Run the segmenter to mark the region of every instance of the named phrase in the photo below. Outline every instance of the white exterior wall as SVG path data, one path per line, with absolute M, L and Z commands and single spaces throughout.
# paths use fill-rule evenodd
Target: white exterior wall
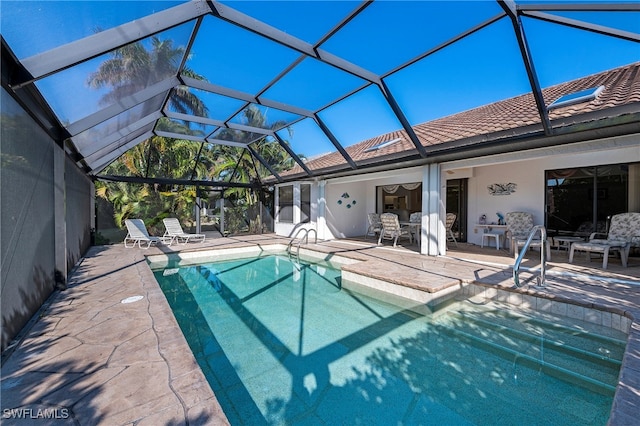
M 367 200 L 367 186 L 365 182 L 359 182 L 339 184 L 335 184 L 327 182 L 325 188 L 326 205 L 325 210 L 326 229 L 324 235 L 325 239 L 344 238 L 363 235 L 366 230 Z M 342 194 L 348 194 L 350 198 L 342 198 Z M 337 204 L 339 200 L 342 204 Z
M 319 184 L 316 182 L 303 181 L 305 182 L 290 182 L 279 186 L 294 185 L 293 212 L 293 223 L 289 222 L 280 222 L 278 215 L 279 192 L 276 189 L 275 202 L 274 232 L 279 236 L 292 237 L 302 228 L 309 229 L 316 229 L 319 239 L 321 238 L 317 223 L 322 204 L 322 199 L 320 195 Z M 311 184 L 310 199 L 311 199 L 310 212 L 310 222 L 306 223 L 299 223 L 301 218 L 300 199 L 300 184 Z
M 545 170 L 622 163 L 640 162 L 640 137 L 632 136 L 622 137 L 565 146 L 490 156 L 442 164 L 442 188 L 446 188 L 446 179 L 454 179 L 468 177 L 468 219 L 467 228 L 468 242 L 481 245 L 481 230 L 476 230 L 474 225 L 482 214 L 487 214 L 487 223 L 498 222 L 497 212 L 504 214 L 510 211 L 525 211 L 533 214 L 535 224 L 544 224 L 545 193 L 546 187 Z M 487 186 L 494 183 L 510 183 L 517 183 L 516 192 L 510 195 L 494 196 L 489 194 Z
M 286 236 L 293 236 L 299 227 L 313 227 L 317 230 L 319 239 L 326 240 L 363 236 L 368 226 L 367 219 L 367 213 L 376 211 L 376 187 L 382 185 L 421 182 L 423 178 L 422 171 L 424 167 L 415 167 L 396 171 L 390 171 L 350 177 L 332 179 L 312 183 L 311 195 L 312 201 L 311 211 L 312 223 L 308 224 L 297 224 L 296 214 L 299 204 L 294 197 L 294 223 L 281 223 L 276 216 L 274 228 L 277 235 Z M 305 182 L 294 182 L 294 194 L 296 193 L 295 186 Z M 344 193 L 349 194 L 349 198 L 341 198 Z M 339 199 L 342 203 L 338 204 Z
M 414 167 L 405 169 L 327 180 L 325 188 L 326 208 L 326 222 L 325 239 L 359 237 L 364 235 L 368 227 L 367 214 L 376 211 L 376 186 L 417 182 L 423 181 L 422 171 L 424 167 Z M 355 200 L 357 203 L 346 209 L 346 204 Z M 348 200 L 340 197 L 345 193 L 349 194 Z M 343 204 L 337 204 L 338 200 L 342 200 Z
M 481 214 L 486 214 L 488 222 L 498 222 L 497 212 L 504 214 L 510 211 L 526 211 L 533 214 L 535 224 L 543 224 L 545 203 L 545 170 L 622 163 L 640 162 L 640 137 L 635 135 L 604 140 L 483 157 L 431 165 L 331 179 L 313 183 L 311 193 L 312 203 L 310 224 L 298 224 L 274 223 L 277 235 L 292 236 L 300 226 L 316 228 L 319 239 L 325 240 L 363 236 L 367 228 L 367 213 L 376 211 L 376 187 L 383 185 L 422 182 L 423 198 L 423 226 L 421 250 L 423 254 L 446 254 L 446 238 L 442 221 L 437 221 L 438 214 L 442 219 L 445 214 L 446 179 L 468 178 L 468 219 L 467 234 L 469 243 L 480 244 L 481 231 L 475 232 L 474 226 Z M 517 184 L 516 190 L 512 195 L 493 196 L 488 193 L 487 185 L 510 182 Z M 630 176 L 630 190 L 639 185 L 637 176 Z M 348 193 L 350 198 L 342 198 L 343 193 Z M 630 193 L 630 202 L 634 202 L 634 196 Z M 437 200 L 438 188 L 441 199 Z
M 524 161 L 498 165 L 479 167 L 474 170 L 474 177 L 468 180 L 468 215 L 467 242 L 480 245 L 482 229 L 475 229 L 473 225 L 478 222 L 481 215 L 486 214 L 487 223 L 498 222 L 498 212 L 504 216 L 507 212 L 522 211 L 533 214 L 534 224 L 544 224 L 545 185 L 544 171 L 547 166 L 543 161 Z M 517 184 L 516 191 L 510 195 L 493 196 L 489 194 L 487 186 L 496 183 L 511 183 Z

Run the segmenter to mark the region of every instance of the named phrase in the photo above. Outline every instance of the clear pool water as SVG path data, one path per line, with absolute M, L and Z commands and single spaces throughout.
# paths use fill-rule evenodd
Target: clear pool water
M 232 425 L 286 424 L 397 425 L 605 425 L 608 419 L 626 340 L 625 334 L 576 323 L 564 324 L 562 319 L 536 314 L 516 314 L 505 306 L 481 305 L 460 301 L 435 309 L 409 309 L 406 305 L 390 303 L 390 296 L 373 297 L 342 288 L 339 271 L 322 264 L 292 263 L 286 256 L 270 256 L 164 269 L 154 271 L 194 354 Z

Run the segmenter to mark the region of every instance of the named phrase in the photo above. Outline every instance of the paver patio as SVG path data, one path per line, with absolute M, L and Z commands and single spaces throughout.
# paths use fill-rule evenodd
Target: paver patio
M 270 235 L 255 236 L 208 239 L 206 243 L 155 247 L 148 250 L 126 249 L 121 245 L 92 247 L 70 278 L 68 290 L 55 292 L 12 347 L 3 354 L 1 390 L 2 394 L 3 424 L 44 424 L 35 415 L 56 415 L 55 424 L 93 425 L 98 424 L 227 424 L 227 420 L 210 387 L 199 368 L 145 259 L 146 255 L 179 251 L 286 244 L 289 240 Z M 513 261 L 506 252 L 469 247 L 450 251 L 447 257 L 429 257 L 416 254 L 415 247 L 393 249 L 388 246 L 377 247 L 372 241 L 339 240 L 307 245 L 331 257 L 337 255 L 364 261 L 343 267 L 347 271 L 431 292 L 469 281 L 511 289 L 513 282 L 509 266 Z M 628 268 L 617 267 L 614 260 L 606 273 L 597 267 L 598 263 L 577 262 L 574 266 L 566 263 L 566 253 L 557 253 L 549 265 L 548 285 L 543 288 L 527 285 L 516 291 L 584 306 L 610 310 L 630 318 L 640 318 L 640 282 L 640 258 L 631 258 Z M 640 408 L 640 324 L 632 321 L 629 339 L 610 421 L 612 425 L 635 425 Z M 583 274 L 584 280 L 575 280 L 566 274 Z M 134 296 L 143 296 L 140 300 L 122 304 Z M 6 418 L 20 414 L 30 419 Z

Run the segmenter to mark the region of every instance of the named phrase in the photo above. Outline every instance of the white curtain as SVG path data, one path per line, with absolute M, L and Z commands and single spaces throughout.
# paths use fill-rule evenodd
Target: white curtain
M 395 193 L 400 187 L 401 186 L 405 189 L 410 191 L 418 188 L 421 184 L 421 182 L 417 182 L 415 183 L 407 183 L 399 185 L 386 185 L 382 186 L 383 190 L 388 193 Z
M 421 182 L 418 182 L 414 183 L 410 183 L 402 184 L 402 187 L 406 189 L 407 190 L 413 190 L 418 188 L 421 184 Z

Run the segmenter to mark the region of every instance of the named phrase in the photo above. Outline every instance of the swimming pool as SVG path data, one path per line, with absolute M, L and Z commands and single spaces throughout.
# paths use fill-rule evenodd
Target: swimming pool
M 291 262 L 286 256 L 273 255 L 180 267 L 170 265 L 153 271 L 197 360 L 232 424 L 454 424 L 458 425 L 531 424 L 606 424 L 608 418 L 626 340 L 626 334 L 536 312 L 517 312 L 505 305 L 454 301 L 435 307 L 415 306 L 386 294 L 366 295 L 347 289 L 340 280 L 340 272 L 327 264 Z

